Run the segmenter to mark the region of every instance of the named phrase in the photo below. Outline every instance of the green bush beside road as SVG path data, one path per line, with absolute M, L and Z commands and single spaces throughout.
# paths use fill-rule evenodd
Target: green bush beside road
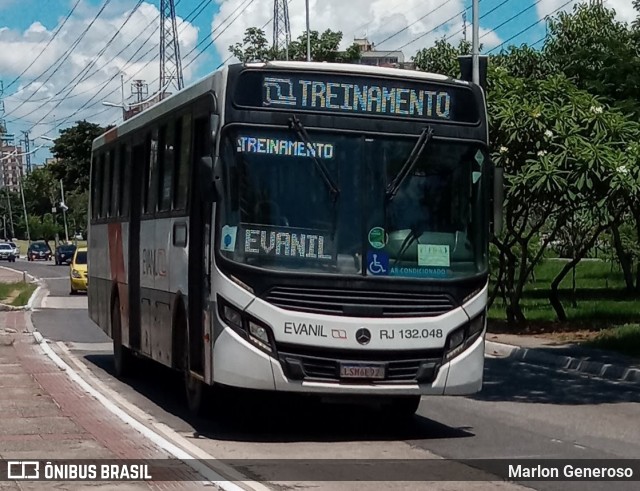
M 11 283 L 0 283 L 0 303 L 18 307 L 23 306 L 27 304 L 31 296 L 37 287 L 37 285 L 32 283 L 18 282 L 13 282 Z

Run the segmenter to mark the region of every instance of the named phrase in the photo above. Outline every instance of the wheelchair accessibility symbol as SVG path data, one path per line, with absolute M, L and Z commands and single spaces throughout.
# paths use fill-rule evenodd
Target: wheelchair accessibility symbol
M 388 275 L 389 271 L 389 257 L 386 253 L 378 252 L 368 251 L 367 256 L 367 269 L 370 274 L 375 275 Z

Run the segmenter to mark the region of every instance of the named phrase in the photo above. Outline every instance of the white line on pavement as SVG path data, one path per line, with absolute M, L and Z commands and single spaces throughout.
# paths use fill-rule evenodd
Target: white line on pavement
M 93 387 L 87 382 L 51 349 L 47 341 L 38 331 L 34 329 L 33 336 L 45 354 L 76 383 L 97 400 L 108 410 L 124 422 L 132 427 L 160 448 L 187 464 L 202 476 L 225 491 L 244 491 L 241 487 L 227 480 L 190 454 L 180 448 L 135 419 Z

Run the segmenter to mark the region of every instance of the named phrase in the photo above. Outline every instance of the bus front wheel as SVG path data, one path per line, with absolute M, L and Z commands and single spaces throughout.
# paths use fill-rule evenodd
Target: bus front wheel
M 122 344 L 122 337 L 121 316 L 119 299 L 116 298 L 113 304 L 111 320 L 112 324 L 112 332 L 114 359 L 114 365 L 115 373 L 118 378 L 126 377 L 130 372 L 132 361 L 132 355 L 130 350 Z
M 186 400 L 189 411 L 192 415 L 198 416 L 202 415 L 204 406 L 205 392 L 206 388 L 204 382 L 193 374 L 190 369 L 190 353 L 188 337 L 186 338 L 183 349 L 183 365 L 185 392 Z

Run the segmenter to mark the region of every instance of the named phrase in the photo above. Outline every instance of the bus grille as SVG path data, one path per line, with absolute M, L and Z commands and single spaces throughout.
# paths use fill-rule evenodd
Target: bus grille
M 265 296 L 266 301 L 283 309 L 312 313 L 361 317 L 435 317 L 446 313 L 456 308 L 452 297 L 444 293 L 391 292 L 385 291 L 292 287 L 278 286 L 271 289 Z
M 278 348 L 278 356 L 287 377 L 296 380 L 340 381 L 340 363 L 380 363 L 385 365 L 386 377 L 382 380 L 368 381 L 363 379 L 359 380 L 349 380 L 350 383 L 417 383 L 431 383 L 436 377 L 442 362 L 443 350 L 430 350 L 422 353 L 378 352 L 369 352 L 365 351 L 354 353 L 346 352 L 342 353 L 338 350 L 325 350 L 321 353 L 314 353 L 307 349 L 290 346 Z

